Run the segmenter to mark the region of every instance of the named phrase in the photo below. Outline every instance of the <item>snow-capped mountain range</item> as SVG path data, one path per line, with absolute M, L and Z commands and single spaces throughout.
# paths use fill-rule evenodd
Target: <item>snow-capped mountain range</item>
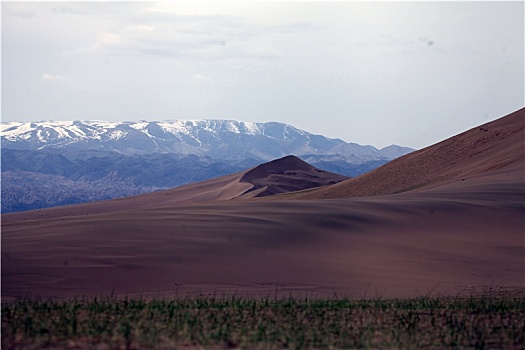
M 224 120 L 175 120 L 158 122 L 139 121 L 133 122 L 77 121 L 1 122 L 1 144 L 3 148 L 22 150 L 39 150 L 62 149 L 110 151 L 126 155 L 141 155 L 157 153 L 171 153 L 189 155 L 208 156 L 215 159 L 239 159 L 252 158 L 267 161 L 291 154 L 298 156 L 327 156 L 355 164 L 359 164 L 372 160 L 391 160 L 412 151 L 412 149 L 393 145 L 382 149 L 345 142 L 339 139 L 332 139 L 304 131 L 287 124 L 275 122 L 261 123 Z
M 241 171 L 287 155 L 296 155 L 317 168 L 353 177 L 374 169 L 393 159 L 412 151 L 412 149 L 393 145 L 382 149 L 350 143 L 313 134 L 282 123 L 254 123 L 222 120 L 178 121 L 156 122 L 52 121 L 26 123 L 16 122 L 0 122 L 2 187 L 1 196 L 2 213 L 115 198 L 179 186 Z

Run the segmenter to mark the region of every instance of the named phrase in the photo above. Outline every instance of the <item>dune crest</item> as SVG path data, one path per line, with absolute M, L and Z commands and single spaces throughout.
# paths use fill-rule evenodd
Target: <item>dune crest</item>
M 425 189 L 473 179 L 482 176 L 496 175 L 504 173 L 507 181 L 509 176 L 518 181 L 523 179 L 525 140 L 524 135 L 525 107 L 517 111 L 499 119 L 471 129 L 458 135 L 423 149 L 398 158 L 370 172 L 329 187 L 294 196 L 288 196 L 288 198 L 303 199 L 316 199 L 362 197 L 392 194 Z

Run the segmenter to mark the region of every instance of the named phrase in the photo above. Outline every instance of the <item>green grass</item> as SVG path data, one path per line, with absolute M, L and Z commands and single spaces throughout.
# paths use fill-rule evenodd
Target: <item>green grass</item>
M 162 349 L 187 347 L 194 348 L 291 348 L 295 349 L 314 348 L 401 348 L 405 349 L 454 347 L 459 348 L 488 348 L 517 349 L 524 348 L 525 320 L 525 297 L 487 296 L 485 297 L 459 298 L 438 297 L 434 298 L 354 300 L 346 299 L 282 299 L 208 298 L 158 299 L 154 300 L 103 298 L 64 301 L 50 300 L 23 300 L 4 303 L 2 307 L 2 349 L 68 348 L 127 349 L 157 348 Z

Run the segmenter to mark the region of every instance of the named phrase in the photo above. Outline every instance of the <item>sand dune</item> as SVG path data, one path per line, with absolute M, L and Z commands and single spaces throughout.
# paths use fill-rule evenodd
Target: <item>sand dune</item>
M 246 172 L 242 172 L 196 183 L 190 184 L 172 189 L 112 200 L 85 203 L 60 207 L 56 207 L 24 212 L 19 212 L 2 215 L 2 225 L 13 221 L 28 220 L 38 220 L 80 215 L 91 215 L 114 212 L 145 209 L 161 206 L 167 206 L 188 205 L 194 203 L 201 203 L 228 200 L 240 196 L 253 187 L 253 184 L 239 181 Z
M 492 122 L 479 126 L 439 143 L 396 159 L 373 171 L 330 187 L 296 196 L 295 198 L 308 199 L 362 197 L 397 193 L 440 186 L 460 181 L 466 181 L 483 176 L 492 175 L 495 170 L 499 170 L 507 176 L 511 176 L 517 181 L 523 181 L 523 170 L 525 165 L 523 144 L 524 140 L 524 131 L 525 109 L 521 109 L 509 115 Z
M 134 210 L 145 209 L 162 206 L 178 206 L 199 203 L 217 202 L 241 198 L 263 197 L 274 194 L 319 187 L 337 183 L 347 179 L 349 177 L 318 169 L 294 156 L 288 156 L 255 167 L 245 171 L 179 187 L 172 189 L 112 200 L 86 203 L 76 205 L 7 214 L 2 216 L 2 224 L 13 221 L 33 219 L 46 219 L 80 215 L 87 213 L 91 214 L 106 213 L 133 209 Z
M 524 109 L 393 162 L 371 174 L 299 195 L 303 198 L 316 194 L 312 200 L 287 200 L 294 195 L 279 196 L 277 200 L 238 198 L 256 185 L 240 181 L 248 172 L 236 174 L 209 182 L 191 185 L 173 199 L 167 193 L 138 196 L 124 200 L 6 215 L 2 215 L 2 297 L 104 295 L 182 296 L 214 293 L 259 296 L 289 295 L 370 297 L 409 296 L 432 294 L 474 293 L 490 288 L 496 289 L 524 289 L 525 228 Z M 201 194 L 210 202 L 190 203 Z M 214 201 L 234 197 L 238 199 Z
M 248 191 L 244 196 L 257 197 L 261 197 L 320 187 L 335 184 L 347 179 L 349 177 L 318 169 L 314 167 L 294 156 L 289 156 L 266 163 L 262 164 L 246 172 L 239 181 L 242 182 L 253 184 L 253 188 Z

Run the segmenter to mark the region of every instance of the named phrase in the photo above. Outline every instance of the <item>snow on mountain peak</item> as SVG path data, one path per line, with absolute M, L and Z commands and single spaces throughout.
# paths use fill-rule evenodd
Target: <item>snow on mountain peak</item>
M 111 122 L 95 120 L 87 121 L 50 121 L 22 123 L 18 122 L 1 122 L 1 147 L 32 150 L 46 148 L 63 148 L 68 147 L 80 150 L 100 150 L 131 154 L 170 153 L 207 155 L 213 158 L 223 158 L 242 159 L 249 157 L 270 160 L 289 154 L 301 155 L 316 154 L 321 155 L 325 154 L 336 155 L 346 159 L 366 158 L 371 159 L 388 159 L 394 152 L 385 152 L 381 154 L 375 150 L 356 150 L 360 145 L 351 145 L 341 140 L 330 139 L 320 135 L 315 135 L 286 124 L 274 122 L 262 123 L 227 120 L 170 120 L 157 122 L 141 121 Z

